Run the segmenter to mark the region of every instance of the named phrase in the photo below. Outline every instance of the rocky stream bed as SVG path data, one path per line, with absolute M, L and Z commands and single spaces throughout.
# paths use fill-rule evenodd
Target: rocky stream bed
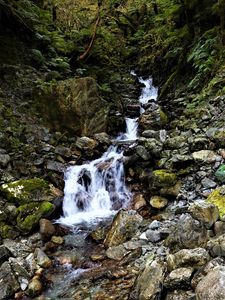
M 224 104 L 222 97 L 214 97 L 208 110 L 203 112 L 197 123 L 194 118 L 188 117 L 184 120 L 177 113 L 170 121 L 162 106 L 151 99 L 144 106 L 145 111 L 139 118 L 139 136 L 137 141 L 123 144 L 123 157 L 126 184 L 132 194 L 132 198 L 127 208 L 119 211 L 115 216 L 97 223 L 94 228 L 84 224 L 73 228 L 54 223 L 62 214 L 63 188 L 63 173 L 69 165 L 77 165 L 100 157 L 108 148 L 114 138 L 104 132 L 76 138 L 70 137 L 42 126 L 34 119 L 25 130 L 23 125 L 15 132 L 12 120 L 20 118 L 23 120 L 23 106 L 20 114 L 14 112 L 12 99 L 8 106 L 1 106 L 4 117 L 5 130 L 1 137 L 0 162 L 1 169 L 0 228 L 1 243 L 0 250 L 0 299 L 50 299 L 103 300 L 112 299 L 149 300 L 153 299 L 176 300 L 207 300 L 225 299 L 225 185 L 225 131 L 220 122 L 223 117 Z M 127 102 L 125 114 L 134 117 L 138 117 L 140 108 L 136 101 L 140 86 L 131 84 L 124 87 L 123 96 Z M 104 128 L 106 122 L 95 118 L 96 128 Z M 183 100 L 174 98 L 178 113 Z M 61 113 L 67 118 L 69 113 L 61 108 Z M 90 129 L 87 117 L 83 122 L 87 122 L 87 133 Z M 2 97 L 11 97 L 2 93 Z M 5 141 L 12 141 L 9 146 Z

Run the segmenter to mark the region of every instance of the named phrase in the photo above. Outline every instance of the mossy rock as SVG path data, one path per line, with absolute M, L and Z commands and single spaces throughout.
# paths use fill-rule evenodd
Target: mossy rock
M 215 176 L 220 182 L 225 183 L 225 166 L 223 163 L 217 170 L 215 173 Z
M 160 117 L 160 121 L 162 125 L 164 125 L 168 124 L 169 120 L 168 116 L 167 115 L 164 111 L 163 112 L 161 108 L 159 112 Z
M 177 176 L 176 174 L 164 169 L 160 169 L 162 170 L 157 170 L 153 171 L 152 175 L 150 179 L 150 185 L 153 187 L 170 187 L 175 185 L 177 181 Z
M 33 203 L 25 204 L 21 206 L 17 209 L 18 214 L 17 219 L 17 225 L 20 231 L 25 234 L 29 233 L 32 229 L 38 225 L 39 221 L 42 217 L 46 217 L 50 215 L 54 210 L 54 206 L 51 202 L 43 201 L 45 202 L 37 203 Z
M 207 200 L 207 202 L 212 203 L 218 207 L 220 216 L 222 218 L 225 214 L 225 188 L 223 185 L 223 187 L 215 189 L 208 197 Z
M 51 192 L 50 188 L 49 183 L 42 179 L 38 178 L 32 178 L 34 179 L 20 180 L 16 181 L 5 184 L 2 185 L 0 189 L 4 194 L 6 197 L 8 201 L 19 204 L 19 205 L 31 202 L 36 201 L 52 200 L 54 198 Z
M 6 239 L 14 239 L 19 236 L 19 232 L 16 228 L 5 223 L 0 223 L 0 234 L 1 238 Z

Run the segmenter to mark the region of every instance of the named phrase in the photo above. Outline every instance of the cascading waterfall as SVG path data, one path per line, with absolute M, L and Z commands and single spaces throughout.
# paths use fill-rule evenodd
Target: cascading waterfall
M 70 166 L 65 173 L 65 182 L 63 208 L 63 216 L 57 221 L 60 223 L 69 226 L 80 224 L 91 224 L 96 223 L 100 220 L 110 216 L 120 209 L 128 206 L 131 195 L 125 184 L 123 161 L 123 153 L 117 146 L 111 146 L 106 153 L 104 153 L 102 157 L 87 164 L 75 166 Z M 159 90 L 152 85 L 152 79 L 151 77 L 147 79 L 139 78 L 139 82 L 145 85 L 139 98 L 139 103 L 142 105 L 147 103 L 151 99 L 156 100 Z M 135 141 L 138 137 L 137 133 L 138 127 L 138 118 L 125 118 L 126 124 L 126 133 L 121 135 L 117 138 L 120 142 Z M 133 71 L 132 75 L 137 76 Z
M 68 226 L 83 223 L 94 223 L 103 218 L 108 217 L 121 208 L 125 208 L 130 200 L 131 194 L 125 184 L 123 161 L 123 153 L 119 151 L 117 147 L 111 146 L 106 153 L 104 153 L 102 157 L 87 164 L 76 166 L 72 166 L 68 168 L 65 174 L 65 181 L 63 209 L 64 217 L 60 218 L 59 222 Z

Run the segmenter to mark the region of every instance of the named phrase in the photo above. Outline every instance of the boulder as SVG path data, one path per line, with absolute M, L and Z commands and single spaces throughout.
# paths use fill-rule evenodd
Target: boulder
M 43 240 L 47 240 L 51 238 L 54 234 L 55 232 L 55 228 L 51 221 L 50 221 L 46 219 L 40 219 L 39 224 L 40 228 L 39 230 L 42 236 Z
M 215 257 L 216 256 L 220 256 L 225 257 L 225 234 L 222 235 L 216 238 L 212 239 L 207 243 L 207 247 L 211 255 L 211 256 Z
M 196 293 L 196 299 L 199 300 L 212 300 L 225 299 L 225 290 L 224 285 L 225 271 L 225 267 L 223 266 L 219 266 L 217 267 L 216 267 L 207 274 L 198 284 L 195 291 Z
M 106 256 L 111 259 L 118 261 L 122 260 L 122 258 L 126 256 L 126 255 L 131 252 L 130 251 L 126 249 L 123 245 L 119 245 L 117 246 L 109 247 L 106 251 Z
M 204 224 L 208 229 L 218 220 L 219 216 L 219 211 L 217 207 L 213 204 L 204 202 L 199 202 L 201 203 L 196 203 L 190 206 L 188 210 L 190 214 L 191 214 L 193 218 L 198 220 Z
M 192 153 L 192 155 L 195 161 L 202 163 L 212 163 L 220 159 L 220 158 L 214 151 L 208 150 L 202 150 L 200 151 L 199 151 Z
M 9 250 L 4 246 L 0 246 L 0 266 L 3 262 L 7 261 L 11 254 Z
M 164 282 L 165 287 L 169 289 L 181 288 L 185 288 L 189 286 L 191 281 L 192 273 L 193 275 L 194 269 L 191 267 L 187 268 L 179 268 L 172 271 L 166 278 Z
M 54 83 L 44 89 L 41 95 L 37 96 L 37 109 L 42 112 L 43 117 L 48 123 L 50 127 L 61 131 L 65 129 L 65 128 L 81 136 L 86 135 L 90 136 L 96 133 L 105 132 L 107 128 L 107 120 L 109 108 L 108 103 L 99 96 L 99 90 L 96 80 L 90 77 L 84 77 L 82 78 L 72 78 Z
M 19 285 L 14 275 L 10 265 L 8 262 L 5 262 L 1 265 L 0 270 L 0 299 L 13 299 L 14 297 L 14 293 L 19 289 Z
M 161 188 L 164 187 L 170 187 L 175 185 L 177 181 L 177 177 L 176 174 L 164 169 L 159 169 L 161 170 L 154 170 L 151 177 L 149 178 L 150 182 L 150 185 L 153 187 Z
M 104 245 L 108 248 L 108 247 L 117 246 L 124 242 L 133 236 L 137 230 L 142 221 L 142 217 L 137 213 L 134 211 L 127 211 L 121 210 L 115 217 L 111 226 L 111 227 L 108 232 L 104 241 Z
M 225 166 L 223 163 L 217 170 L 215 173 L 215 176 L 218 180 L 219 181 L 222 183 L 225 183 Z
M 17 225 L 20 231 L 24 234 L 26 234 L 30 232 L 34 227 L 38 225 L 40 219 L 43 217 L 49 216 L 54 210 L 54 206 L 51 202 L 44 201 L 39 203 L 38 202 L 30 203 L 19 206 L 17 210 L 18 212 L 17 221 Z
M 203 224 L 197 220 L 193 219 L 190 215 L 186 214 L 187 215 L 182 215 L 177 223 L 171 230 L 170 234 L 166 240 L 165 241 L 166 246 L 168 246 L 175 251 L 184 248 L 192 248 L 205 246 L 208 240 L 207 233 L 207 231 Z
M 220 217 L 222 218 L 225 214 L 225 187 L 223 186 L 219 188 L 218 188 L 211 192 L 207 199 L 207 202 L 211 203 L 217 206 L 219 210 Z
M 48 268 L 52 265 L 52 261 L 51 260 L 41 249 L 37 248 L 35 251 L 34 256 L 36 259 L 36 261 L 39 266 L 44 268 Z
M 152 196 L 150 200 L 150 203 L 153 208 L 161 209 L 167 206 L 168 202 L 169 201 L 165 198 L 160 196 Z
M 32 179 L 23 179 L 16 181 L 4 184 L 0 187 L 0 189 L 6 197 L 9 202 L 14 202 L 19 205 L 31 202 L 45 201 L 52 200 L 54 199 L 54 195 L 52 193 L 49 183 L 43 179 L 39 178 L 34 178 Z
M 208 253 L 205 249 L 201 248 L 197 248 L 193 249 L 183 249 L 173 254 L 168 255 L 167 260 L 168 269 L 171 271 L 182 267 L 191 267 L 197 269 L 207 263 L 210 259 L 210 257 Z
M 162 287 L 163 282 L 166 269 L 164 264 L 163 263 L 156 260 L 155 261 L 147 262 L 147 263 L 144 270 L 137 279 L 135 289 L 130 298 L 132 300 L 137 300 L 135 299 L 144 300 L 152 300 L 161 299 Z

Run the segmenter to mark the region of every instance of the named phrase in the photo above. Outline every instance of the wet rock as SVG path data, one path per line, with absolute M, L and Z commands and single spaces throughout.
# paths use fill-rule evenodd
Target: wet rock
M 63 163 L 51 160 L 48 160 L 46 165 L 46 169 L 50 171 L 53 171 L 57 172 L 62 173 L 65 171 L 65 167 Z
M 26 292 L 27 295 L 33 298 L 39 296 L 42 292 L 43 287 L 40 279 L 39 276 L 34 276 L 28 286 L 28 288 Z
M 222 183 L 225 183 L 225 166 L 223 163 L 217 170 L 215 173 L 215 177 Z
M 219 221 L 217 221 L 216 223 L 215 221 L 214 228 L 215 235 L 222 235 L 225 231 L 225 222 Z
M 198 220 L 204 224 L 208 229 L 218 220 L 219 216 L 219 211 L 217 207 L 213 204 L 204 202 L 199 202 L 201 203 L 196 203 L 190 206 L 188 210 L 191 215 L 193 218 Z
M 127 211 L 121 210 L 115 217 L 111 226 L 111 227 L 108 232 L 104 241 L 104 246 L 109 247 L 116 246 L 124 242 L 133 236 L 140 225 L 142 221 L 142 217 L 137 213 L 134 211 Z
M 176 290 L 174 291 L 168 292 L 166 296 L 165 300 L 196 300 L 195 293 L 194 293 L 191 291 Z
M 111 140 L 110 136 L 107 133 L 103 132 L 101 133 L 97 133 L 94 135 L 94 139 L 99 143 L 104 145 L 108 145 L 106 146 L 110 145 L 111 141 Z
M 0 246 L 0 266 L 3 262 L 7 261 L 10 256 L 11 255 L 9 249 L 4 246 Z
M 70 149 L 71 148 L 69 148 L 62 146 L 57 146 L 55 149 L 55 153 L 60 155 L 66 158 L 67 158 L 71 157 L 72 153 Z
M 161 169 L 163 170 L 157 170 L 153 171 L 152 176 L 148 179 L 150 179 L 150 186 L 159 188 L 160 187 L 170 187 L 175 185 L 177 181 L 177 177 L 175 173 L 170 172 L 167 170 Z
M 177 137 L 169 138 L 167 139 L 164 146 L 167 148 L 165 149 L 176 149 L 183 148 L 188 145 L 186 144 L 187 140 L 185 136 L 175 136 Z
M 195 289 L 200 281 L 207 275 L 209 271 L 213 270 L 215 267 L 220 266 L 225 266 L 225 260 L 220 257 L 218 257 L 211 260 L 205 265 L 199 269 L 197 271 L 194 275 L 191 281 L 191 285 L 193 289 Z
M 15 292 L 19 289 L 19 285 L 14 275 L 10 265 L 8 262 L 5 262 L 1 265 L 0 270 L 0 295 L 1 299 L 8 299 L 13 298 Z
M 86 135 L 90 136 L 99 132 L 105 132 L 107 128 L 109 105 L 99 95 L 97 83 L 92 77 L 83 77 L 81 78 L 72 78 L 61 81 L 57 81 L 57 84 L 53 83 L 47 90 L 43 91 L 43 95 L 37 96 L 38 107 L 39 111 L 42 111 L 43 118 L 47 120 L 49 126 L 60 130 L 66 128 L 74 132 L 78 135 L 82 136 Z
M 160 191 L 160 195 L 167 197 L 165 196 L 171 196 L 176 197 L 178 196 L 181 189 L 181 181 L 178 181 L 174 186 L 161 188 Z
M 123 245 L 118 245 L 120 246 L 109 247 L 106 251 L 106 256 L 111 259 L 119 261 L 123 259 L 130 251 L 126 249 L 125 248 Z
M 30 202 L 48 200 L 52 200 L 54 197 L 51 193 L 50 187 L 48 182 L 40 178 L 32 178 L 34 179 L 20 180 L 4 184 L 0 188 L 6 197 L 9 202 L 15 202 L 19 204 L 29 203 Z
M 225 281 L 224 282 L 225 274 L 225 267 L 223 266 L 220 266 L 216 267 L 212 270 L 201 280 L 197 286 L 195 291 L 197 300 L 212 300 L 225 299 L 225 291 L 224 287 Z
M 143 159 L 145 161 L 149 160 L 150 159 L 150 155 L 148 151 L 142 146 L 140 145 L 136 147 L 136 151 L 137 155 Z
M 88 137 L 84 137 L 86 136 L 79 138 L 78 138 L 75 145 L 77 145 L 75 146 L 82 150 L 92 149 L 96 148 L 96 147 L 98 144 L 99 143 L 95 140 Z
M 27 240 L 16 240 L 16 241 L 8 239 L 4 239 L 3 244 L 6 248 L 8 248 L 10 252 L 11 252 L 14 257 L 22 257 L 24 258 L 28 256 L 32 251 L 32 249 L 27 244 Z
M 139 195 L 135 195 L 133 199 L 134 205 L 134 209 L 137 210 L 143 207 L 147 204 L 143 195 L 141 194 L 137 194 Z
M 62 245 L 64 242 L 64 238 L 60 236 L 52 236 L 51 241 L 52 242 L 55 244 L 60 245 Z
M 159 209 L 161 209 L 167 206 L 168 202 L 169 201 L 165 198 L 158 196 L 152 196 L 150 200 L 150 203 L 152 207 Z
M 131 295 L 130 299 L 133 300 L 139 299 L 142 300 L 154 300 L 159 299 L 161 298 L 163 279 L 164 281 L 164 276 L 166 269 L 163 263 L 162 263 L 158 261 L 154 261 L 147 263 L 144 270 L 141 274 L 137 279 L 137 280 L 134 292 Z
M 139 141 L 139 143 L 145 147 L 145 148 L 149 153 L 150 154 L 156 157 L 159 157 L 163 147 L 163 144 L 159 141 L 155 139 L 151 138 L 153 139 L 140 138 Z
M 194 271 L 194 269 L 190 267 L 188 268 L 179 268 L 172 271 L 166 278 L 164 282 L 165 287 L 169 289 L 182 288 L 187 288 L 190 284 L 192 275 Z
M 208 150 L 202 150 L 200 151 L 199 151 L 192 153 L 192 155 L 195 161 L 202 163 L 212 163 L 220 159 L 220 158 L 214 151 Z
M 94 240 L 99 241 L 103 241 L 106 237 L 107 232 L 105 227 L 100 227 L 98 228 L 94 231 L 91 233 L 91 236 Z
M 5 168 L 8 164 L 10 161 L 10 156 L 7 154 L 1 154 L 0 152 L 0 167 L 1 167 Z
M 207 243 L 207 247 L 210 253 L 213 257 L 217 256 L 221 256 L 225 257 L 225 234 L 222 235 L 214 239 L 212 239 Z
M 0 224 L 0 237 L 2 237 L 4 239 L 14 239 L 19 236 L 20 232 L 15 228 L 15 226 L 10 225 L 6 224 L 8 223 L 2 222 Z
M 204 178 L 201 182 L 204 188 L 215 188 L 217 184 L 212 180 L 208 178 Z
M 36 259 L 36 261 L 39 266 L 44 268 L 48 268 L 52 265 L 52 261 L 51 260 L 41 249 L 37 248 L 35 251 L 34 256 Z
M 32 229 L 38 225 L 40 219 L 43 217 L 49 216 L 54 210 L 54 206 L 52 203 L 45 201 L 38 203 L 30 203 L 19 206 L 17 210 L 18 212 L 17 221 L 17 225 L 20 231 L 25 234 L 29 233 Z
M 205 249 L 201 248 L 197 248 L 193 249 L 183 249 L 173 254 L 168 255 L 167 259 L 168 269 L 172 270 L 183 267 L 188 267 L 190 266 L 196 269 L 197 269 L 207 263 L 210 259 L 210 257 L 208 253 Z
M 225 214 L 225 188 L 223 185 L 223 187 L 215 189 L 215 190 L 211 192 L 207 199 L 207 202 L 211 203 L 217 206 L 219 210 L 220 217 L 222 218 Z
M 167 239 L 165 241 L 165 245 L 170 247 L 172 249 L 176 250 L 184 248 L 193 248 L 201 246 L 205 246 L 208 240 L 207 231 L 203 224 L 200 222 L 194 219 L 189 215 L 188 214 L 185 214 L 181 215 L 179 220 L 176 225 L 172 228 L 171 227 L 171 232 Z
M 47 240 L 51 238 L 54 234 L 55 232 L 55 228 L 53 224 L 49 220 L 45 219 L 40 219 L 39 224 L 40 228 L 39 230 L 41 235 L 43 239 L 43 240 Z

